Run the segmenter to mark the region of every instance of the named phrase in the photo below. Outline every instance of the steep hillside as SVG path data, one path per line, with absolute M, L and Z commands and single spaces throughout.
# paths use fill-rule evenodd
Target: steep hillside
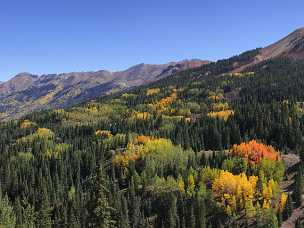
M 234 70 L 234 72 L 238 72 L 243 70 L 247 67 L 252 66 L 267 60 L 275 58 L 288 58 L 294 60 L 304 60 L 304 28 L 299 28 L 282 39 L 277 42 L 259 50 L 259 52 L 252 60 L 252 61 L 245 65 L 238 67 Z
M 304 28 L 300 28 L 290 34 L 286 37 L 275 43 L 263 49 L 262 48 L 261 55 L 260 53 L 262 59 L 266 59 L 278 57 L 286 57 L 297 60 L 303 60 L 304 58 Z
M 5 120 L 20 117 L 26 113 L 36 110 L 58 107 L 66 107 L 89 100 L 100 95 L 106 95 L 125 90 L 134 87 L 150 83 L 178 72 L 193 68 L 200 67 L 210 62 L 198 60 L 187 60 L 179 62 L 173 62 L 166 64 L 158 65 L 140 64 L 132 67 L 124 71 L 116 72 L 103 71 L 91 72 L 79 72 L 55 75 L 42 75 L 40 77 L 26 73 L 19 74 L 9 81 L 0 84 L 0 120 Z M 220 61 L 222 68 L 216 68 L 216 71 L 212 71 L 212 63 L 210 67 L 210 71 L 205 74 L 216 74 L 228 72 L 237 73 L 268 60 L 276 58 L 288 58 L 292 60 L 304 60 L 304 27 L 295 31 L 279 41 L 267 47 L 253 50 L 227 60 Z
M 7 82 L 0 84 L 0 119 L 4 120 L 19 117 L 34 110 L 56 107 L 65 107 L 82 102 L 95 97 L 108 94 L 133 87 L 149 83 L 172 74 L 186 69 L 198 67 L 207 63 L 207 61 L 195 60 L 187 60 L 179 62 L 173 62 L 166 64 L 158 65 L 142 64 L 134 66 L 124 71 L 116 72 L 103 71 L 91 72 L 79 72 L 55 75 L 46 75 L 38 76 L 27 73 L 23 73 L 19 74 Z
M 17 75 L 12 79 L 7 82 L 1 82 L 0 85 L 0 96 L 5 95 L 7 95 L 15 92 L 19 92 L 26 89 L 32 85 L 34 81 L 35 81 L 39 78 L 37 76 L 29 74 L 30 73 L 21 73 Z
M 259 48 L 228 59 L 215 62 L 193 69 L 184 70 L 145 85 L 105 96 L 65 109 L 58 108 L 31 113 L 17 120 L 0 124 L 0 179 L 2 195 L 0 194 L 1 207 L 10 212 L 6 217 L 18 224 L 40 227 L 120 227 L 156 228 L 167 227 L 276 227 L 290 223 L 299 227 L 303 224 L 301 203 L 304 191 L 304 61 L 287 58 L 272 58 L 248 67 L 241 72 L 232 72 L 238 67 L 248 65 L 261 52 Z M 127 78 L 139 71 L 147 72 L 146 68 L 138 66 L 130 69 Z
M 162 79 L 151 84 L 101 98 L 66 110 L 57 109 L 33 113 L 19 120 L 0 125 L 0 143 L 1 153 L 0 178 L 2 191 L 9 193 L 9 199 L 13 202 L 19 223 L 26 221 L 42 226 L 41 221 L 46 221 L 63 226 L 70 224 L 77 226 L 84 224 L 94 227 L 111 221 L 121 228 L 138 223 L 137 227 L 177 227 L 173 224 L 181 223 L 183 227 L 219 227 L 261 227 L 266 224 L 275 227 L 284 220 L 293 215 L 292 210 L 299 207 L 298 203 L 303 191 L 303 175 L 299 168 L 294 184 L 285 189 L 280 184 L 283 180 L 287 180 L 284 170 L 285 153 L 299 154 L 303 158 L 304 116 L 304 98 L 303 87 L 304 63 L 283 59 L 270 60 L 241 73 L 230 73 L 235 61 L 246 62 L 257 52 L 255 50 L 227 60 L 220 61 L 195 69 L 184 71 Z M 18 215 L 18 207 L 25 208 L 31 207 L 39 216 L 37 220 L 28 216 L 23 209 Z M 19 203 L 21 195 L 27 200 Z M 35 191 L 30 190 L 27 186 L 35 186 Z M 106 210 L 99 214 L 99 209 Z

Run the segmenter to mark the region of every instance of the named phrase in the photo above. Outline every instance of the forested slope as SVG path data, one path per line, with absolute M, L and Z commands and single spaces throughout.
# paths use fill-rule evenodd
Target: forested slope
M 184 71 L 149 85 L 111 96 L 106 97 L 65 110 L 57 109 L 33 113 L 19 120 L 0 124 L 0 180 L 1 186 L 0 223 L 12 227 L 16 224 L 26 224 L 31 227 L 227 227 L 276 227 L 290 216 L 293 208 L 298 207 L 303 190 L 303 166 L 301 162 L 294 167 L 296 174 L 294 183 L 288 190 L 281 188 L 280 184 L 286 177 L 283 154 L 292 153 L 299 155 L 303 162 L 304 89 L 304 63 L 281 58 L 266 61 L 237 73 L 232 73 L 236 62 L 244 64 L 251 61 L 259 50 L 257 49 L 229 59 L 206 65 L 200 68 Z M 296 222 L 300 228 L 301 219 Z

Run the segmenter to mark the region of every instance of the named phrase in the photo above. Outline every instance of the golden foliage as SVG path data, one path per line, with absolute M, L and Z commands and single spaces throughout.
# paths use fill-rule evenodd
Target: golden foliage
M 188 183 L 187 193 L 190 197 L 191 196 L 195 193 L 195 182 L 193 174 L 190 174 L 188 177 L 188 181 L 187 185 Z
M 124 95 L 123 93 L 121 97 L 125 99 L 134 98 L 136 98 L 137 95 L 128 93 L 124 93 Z
M 220 111 L 210 112 L 209 111 L 208 116 L 212 118 L 217 118 L 222 119 L 226 121 L 228 120 L 228 118 L 234 115 L 234 111 L 232 110 L 226 110 L 224 111 Z
M 221 98 L 219 95 L 211 95 L 207 97 L 209 98 L 208 99 L 214 102 L 218 102 Z
M 156 103 L 154 104 L 150 104 L 150 105 L 156 112 L 160 113 L 164 111 L 165 109 L 166 111 L 166 107 L 172 104 L 177 98 L 177 91 L 176 89 L 172 89 L 172 94 L 171 92 L 170 96 L 165 97 L 160 100 Z
M 105 130 L 97 130 L 95 133 L 95 135 L 102 138 L 102 139 L 111 138 L 113 135 L 112 136 L 111 131 Z
M 29 120 L 25 120 L 20 123 L 20 128 L 22 129 L 26 129 L 36 125 L 35 123 Z
M 98 113 L 98 111 L 99 111 L 97 107 L 93 105 L 88 106 L 84 111 L 86 111 L 84 112 L 95 114 L 93 113 Z
M 181 193 L 185 193 L 185 184 L 182 177 L 180 175 L 177 181 L 178 185 L 178 188 Z
M 150 96 L 156 94 L 160 92 L 160 89 L 158 88 L 150 88 L 152 89 L 148 89 L 146 93 L 147 96 Z
M 263 203 L 262 207 L 265 209 L 267 209 L 273 206 L 273 200 L 277 200 L 278 202 L 279 203 L 275 206 L 279 209 L 280 205 L 280 200 L 279 193 L 280 189 L 278 183 L 272 180 L 271 180 L 266 183 L 263 183 L 262 193 Z
M 234 212 L 239 208 L 245 208 L 245 202 L 252 201 L 254 198 L 256 189 L 256 185 L 258 178 L 255 176 L 250 176 L 249 178 L 243 173 L 239 175 L 234 175 L 231 173 L 226 171 L 222 171 L 217 179 L 213 182 L 212 189 L 214 197 L 217 202 L 219 206 L 226 210 L 227 213 Z
M 232 77 L 239 78 L 250 76 L 254 76 L 255 74 L 255 72 L 237 72 L 236 73 L 232 73 L 228 74 Z
M 133 142 L 128 143 L 126 150 L 121 153 L 118 153 L 114 155 L 112 162 L 117 166 L 127 167 L 130 161 L 136 161 L 149 154 L 155 153 L 156 154 L 165 154 L 171 151 L 173 147 L 173 145 L 171 141 L 163 138 L 155 139 L 148 136 L 137 136 Z
M 214 103 L 218 102 L 224 98 L 224 97 L 221 91 L 210 91 L 209 94 L 208 99 L 212 102 L 216 102 Z
M 286 205 L 287 199 L 288 199 L 288 195 L 287 194 L 283 192 L 281 195 L 280 199 L 279 210 L 281 213 L 283 211 Z
M 23 137 L 22 138 L 17 140 L 17 142 L 31 142 L 36 139 L 50 140 L 54 138 L 55 136 L 54 132 L 52 130 L 45 128 L 38 128 L 36 132 L 33 134 Z
M 167 106 L 174 102 L 177 98 L 177 94 L 176 90 L 173 90 L 172 94 L 170 96 L 163 98 L 159 101 L 157 105 L 161 107 L 163 106 Z
M 50 139 L 54 138 L 55 135 L 52 130 L 45 128 L 38 128 L 37 132 L 35 133 L 39 138 Z
M 281 193 L 280 187 L 276 181 L 270 180 L 264 183 L 263 184 L 261 193 L 257 187 L 258 177 L 254 176 L 247 176 L 243 173 L 238 175 L 234 175 L 230 172 L 226 171 L 221 171 L 218 177 L 214 181 L 212 185 L 212 190 L 213 196 L 218 205 L 225 210 L 228 215 L 234 214 L 245 209 L 246 216 L 250 217 L 254 216 L 255 211 L 255 207 L 258 207 L 260 201 L 264 209 L 272 208 L 276 210 L 282 211 L 286 205 L 287 197 L 285 193 Z
M 218 103 L 213 103 L 212 106 L 212 110 L 215 111 L 220 111 L 229 110 L 229 106 L 227 102 L 226 103 L 222 103 L 220 102 Z
M 135 118 L 139 120 L 147 120 L 151 115 L 147 112 L 136 112 L 135 114 Z
M 44 154 L 45 156 L 46 157 L 50 159 L 51 158 L 58 158 L 65 152 L 70 148 L 70 145 L 65 143 L 59 143 L 61 144 L 56 144 L 53 146 L 52 146 L 46 150 Z

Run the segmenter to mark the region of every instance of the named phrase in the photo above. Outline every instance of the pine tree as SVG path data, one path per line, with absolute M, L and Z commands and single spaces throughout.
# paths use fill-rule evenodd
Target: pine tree
M 301 202 L 301 196 L 303 192 L 304 187 L 303 174 L 303 168 L 300 166 L 298 169 L 298 171 L 296 177 L 295 184 L 295 188 L 293 194 L 293 198 L 295 202 L 297 207 L 300 206 Z
M 2 197 L 1 188 L 0 191 L 0 224 L 8 228 L 15 228 L 16 222 L 16 217 L 14 213 L 13 208 L 7 196 Z
M 22 208 L 23 210 L 19 197 L 15 200 L 14 205 L 14 210 L 16 217 L 16 222 L 19 226 L 20 225 L 24 223 L 22 212 Z
M 195 228 L 196 226 L 196 222 L 194 210 L 193 206 L 191 203 L 190 211 L 189 226 L 189 228 Z
M 96 181 L 95 186 L 96 184 L 96 191 L 97 191 L 94 199 L 95 203 L 95 205 L 92 212 L 93 214 L 93 218 L 90 224 L 90 225 L 94 227 L 107 228 L 112 227 L 116 224 L 114 220 L 112 220 L 111 213 L 114 209 L 110 207 L 109 203 L 109 199 L 107 197 L 108 191 L 106 187 L 106 181 L 104 172 L 103 168 L 101 164 L 97 173 Z
M 23 200 L 22 202 L 23 206 L 23 216 L 22 214 L 23 220 L 23 224 L 24 226 L 29 228 L 33 228 L 35 227 L 35 223 L 37 218 L 37 213 L 35 211 L 34 207 L 30 204 L 29 204 L 27 200 Z
M 140 221 L 142 214 L 141 216 L 141 211 L 140 204 L 141 206 L 141 201 L 139 197 L 135 197 L 133 200 L 132 207 L 131 205 L 132 210 L 131 215 L 131 220 L 132 226 L 133 228 L 137 228 L 140 227 Z
M 126 198 L 123 195 L 122 200 L 122 205 L 120 217 L 120 227 L 123 228 L 130 228 L 129 214 L 128 205 Z
M 168 219 L 168 227 L 173 228 L 177 227 L 177 219 L 178 221 L 177 209 L 176 205 L 177 201 L 176 196 L 173 194 L 172 193 L 169 199 L 170 200 L 169 204 L 170 203 L 168 214 L 169 218 Z
M 283 212 L 283 218 L 284 220 L 288 219 L 291 215 L 293 210 L 293 204 L 292 199 L 290 195 L 288 195 L 288 196 L 285 208 Z
M 270 209 L 263 210 L 258 209 L 257 216 L 257 227 L 260 228 L 278 228 L 279 226 L 277 217 L 275 213 Z
M 52 223 L 51 214 L 51 208 L 47 197 L 44 194 L 46 193 L 42 194 L 44 195 L 41 202 L 40 208 L 38 212 L 37 225 L 39 227 L 51 227 Z
M 197 206 L 197 228 L 206 228 L 206 210 L 205 199 L 201 198 L 197 196 L 197 197 L 196 201 L 198 205 Z

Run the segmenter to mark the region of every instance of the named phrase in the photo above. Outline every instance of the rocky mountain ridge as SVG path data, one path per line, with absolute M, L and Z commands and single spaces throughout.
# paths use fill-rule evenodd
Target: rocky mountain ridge
M 118 91 L 125 90 L 132 87 L 146 84 L 184 70 L 201 66 L 208 63 L 208 61 L 196 60 L 185 60 L 178 62 L 172 62 L 165 64 L 139 64 L 123 71 L 113 72 L 104 70 L 93 72 L 77 72 L 57 74 L 48 74 L 39 76 L 28 73 L 20 73 L 7 82 L 0 83 L 0 120 L 4 120 L 12 118 L 17 118 L 29 112 L 36 110 L 57 107 L 63 107 L 62 108 L 88 100 L 98 96 L 110 94 Z

